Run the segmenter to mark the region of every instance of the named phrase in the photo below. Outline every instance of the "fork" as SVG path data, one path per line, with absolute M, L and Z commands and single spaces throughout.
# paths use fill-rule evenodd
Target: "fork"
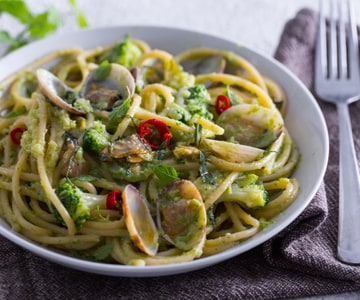
M 360 99 L 360 84 L 359 51 L 357 32 L 350 0 L 344 1 L 330 1 L 329 16 L 325 16 L 324 0 L 320 0 L 317 42 L 315 56 L 314 88 L 317 95 L 322 100 L 336 104 L 338 114 L 339 128 L 339 217 L 337 252 L 338 259 L 349 264 L 360 264 L 360 180 L 358 166 L 353 139 L 348 104 Z

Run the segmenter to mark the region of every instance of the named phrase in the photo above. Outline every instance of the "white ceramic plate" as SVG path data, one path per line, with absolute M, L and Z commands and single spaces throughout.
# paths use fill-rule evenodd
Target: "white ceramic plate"
M 50 52 L 63 48 L 72 47 L 79 47 L 90 48 L 100 45 L 107 45 L 122 39 L 129 33 L 134 38 L 144 39 L 152 47 L 166 50 L 174 54 L 189 48 L 203 46 L 225 49 L 236 52 L 254 64 L 263 74 L 267 75 L 276 81 L 284 88 L 289 99 L 288 111 L 285 120 L 288 129 L 300 149 L 301 155 L 301 161 L 294 175 L 299 180 L 301 188 L 298 198 L 288 209 L 278 216 L 273 224 L 253 237 L 222 253 L 185 263 L 171 265 L 138 267 L 92 262 L 74 258 L 56 251 L 50 250 L 25 238 L 12 230 L 4 221 L 0 218 L 0 234 L 24 248 L 48 260 L 73 268 L 94 273 L 117 276 L 137 277 L 160 276 L 187 272 L 213 265 L 249 250 L 259 245 L 275 235 L 291 223 L 307 206 L 317 191 L 324 175 L 328 157 L 328 136 L 325 122 L 322 114 L 314 98 L 299 80 L 284 67 L 273 59 L 262 56 L 247 48 L 221 38 L 195 32 L 170 28 L 141 26 L 131 26 L 127 27 L 115 27 L 84 30 L 64 35 L 54 35 L 49 38 L 33 43 L 7 56 L 0 61 L 0 81 L 34 61 Z

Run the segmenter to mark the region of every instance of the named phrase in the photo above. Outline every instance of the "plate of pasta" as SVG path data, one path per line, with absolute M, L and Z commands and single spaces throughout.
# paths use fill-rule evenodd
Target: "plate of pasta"
M 37 255 L 68 267 L 105 275 L 138 277 L 159 276 L 188 272 L 215 264 L 254 248 L 278 233 L 292 222 L 307 206 L 319 187 L 326 168 L 328 153 L 328 136 L 323 116 L 314 98 L 298 79 L 279 63 L 231 41 L 201 33 L 171 28 L 140 26 L 127 26 L 84 30 L 35 42 L 3 58 L 0 62 L 0 152 L 0 234 Z

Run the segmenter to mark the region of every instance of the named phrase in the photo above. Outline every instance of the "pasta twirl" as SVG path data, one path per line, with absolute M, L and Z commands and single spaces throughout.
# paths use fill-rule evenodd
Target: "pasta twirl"
M 281 87 L 270 78 L 264 76 L 248 61 L 236 54 L 225 50 L 205 48 L 190 49 L 177 55 L 158 49 L 153 49 L 144 41 L 127 38 L 118 43 L 93 49 L 65 49 L 42 58 L 2 83 L 5 88 L 1 98 L 0 137 L 1 141 L 0 192 L 0 214 L 16 231 L 33 240 L 49 247 L 61 249 L 72 255 L 113 263 L 139 265 L 169 264 L 189 261 L 226 250 L 255 235 L 296 198 L 299 188 L 296 178 L 290 177 L 299 160 L 299 153 L 284 123 L 287 99 Z

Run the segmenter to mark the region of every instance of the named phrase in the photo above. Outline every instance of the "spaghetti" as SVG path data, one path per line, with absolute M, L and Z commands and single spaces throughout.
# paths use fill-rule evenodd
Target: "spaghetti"
M 28 238 L 48 247 L 60 249 L 78 257 L 122 264 L 143 265 L 171 264 L 192 260 L 224 251 L 255 235 L 277 215 L 291 204 L 298 194 L 299 186 L 296 179 L 290 177 L 299 160 L 299 152 L 283 122 L 287 100 L 281 87 L 272 80 L 264 76 L 249 62 L 236 54 L 223 50 L 204 48 L 190 49 L 175 56 L 163 50 L 153 49 L 144 41 L 127 38 L 118 44 L 88 50 L 68 49 L 49 54 L 3 82 L 4 90 L 0 104 L 1 115 L 0 120 L 1 157 L 0 176 L 0 215 L 17 231 Z M 151 225 L 136 223 L 148 221 L 135 210 L 130 212 L 132 196 L 143 200 L 145 214 L 150 215 Z M 80 217 L 76 205 L 85 196 L 92 199 L 101 199 Z M 37 70 L 46 66 L 55 77 L 45 83 Z M 154 246 L 151 250 L 140 245 L 151 239 L 144 234 L 153 234 Z M 106 206 L 106 197 L 111 197 L 111 206 Z M 69 190 L 63 191 L 67 183 L 73 194 Z M 143 226 L 145 232 L 135 231 Z

